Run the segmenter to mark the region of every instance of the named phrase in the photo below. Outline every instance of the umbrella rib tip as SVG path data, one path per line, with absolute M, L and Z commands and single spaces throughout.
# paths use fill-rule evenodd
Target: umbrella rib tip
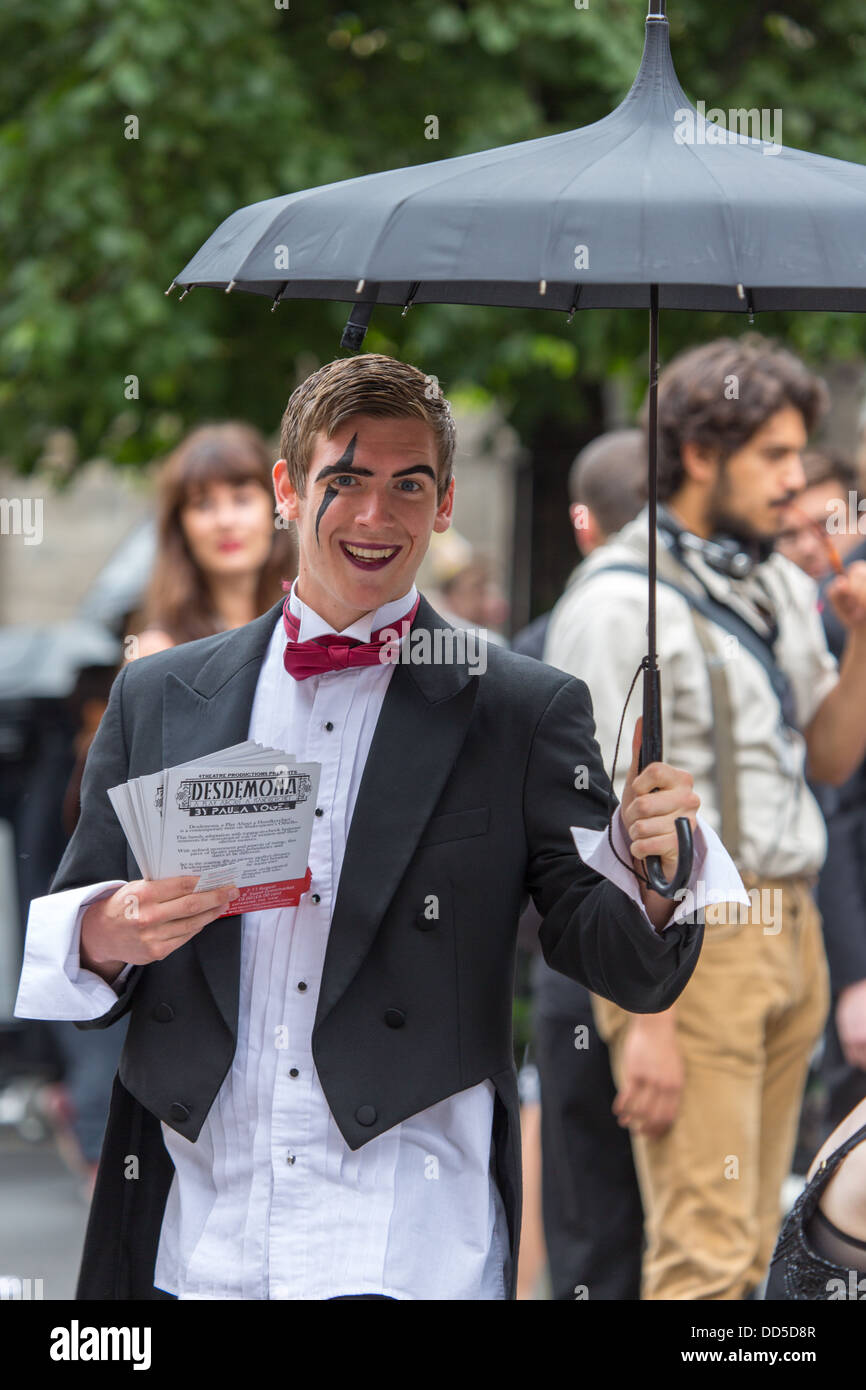
M 738 282 L 736 288 L 738 299 L 745 301 L 749 325 L 754 324 L 755 318 L 755 313 L 752 293 L 751 289 L 746 290 L 742 283 Z
M 412 282 L 407 299 L 403 307 L 401 317 L 405 317 L 409 310 L 414 304 L 416 295 L 420 286 L 420 282 Z

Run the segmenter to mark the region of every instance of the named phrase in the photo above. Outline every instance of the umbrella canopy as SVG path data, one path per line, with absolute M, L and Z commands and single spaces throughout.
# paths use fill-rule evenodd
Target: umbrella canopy
M 668 22 L 663 14 L 648 16 L 641 67 L 625 100 L 604 119 L 576 130 L 444 160 L 359 177 L 251 204 L 227 217 L 175 279 L 176 285 L 230 287 L 279 299 L 308 298 L 393 304 L 440 302 L 554 309 L 650 307 L 650 285 L 658 284 L 660 308 L 733 311 L 866 310 L 866 166 L 814 155 L 749 136 L 731 125 L 757 127 L 744 110 L 718 125 L 690 104 L 678 82 L 670 54 Z

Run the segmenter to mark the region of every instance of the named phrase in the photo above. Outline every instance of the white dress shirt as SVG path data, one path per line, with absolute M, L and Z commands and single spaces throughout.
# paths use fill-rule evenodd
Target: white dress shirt
M 379 1293 L 399 1299 L 504 1299 L 511 1275 L 506 1212 L 490 1165 L 494 1087 L 488 1080 L 432 1106 L 351 1151 L 332 1117 L 313 1064 L 311 1039 L 332 912 L 355 801 L 393 667 L 392 663 L 330 672 L 296 681 L 284 669 L 285 631 L 279 617 L 260 669 L 247 736 L 323 766 L 318 799 L 324 815 L 314 818 L 310 851 L 311 887 L 298 906 L 242 914 L 238 1039 L 233 1061 L 195 1143 L 162 1123 L 163 1140 L 176 1168 L 163 1217 L 155 1270 L 155 1286 L 185 1299 L 324 1299 L 344 1294 Z M 79 965 L 80 920 L 87 904 L 123 885 L 117 879 L 32 900 L 16 1017 L 97 1019 L 116 1003 L 116 989 Z M 371 631 L 398 622 L 418 597 L 413 590 L 344 629 L 346 634 L 368 642 Z M 289 604 L 300 620 L 299 642 L 335 630 L 297 598 L 294 585 Z M 606 873 L 640 903 L 632 877 L 614 859 Z M 694 876 L 712 874 L 716 845 L 706 855 L 698 837 Z M 580 831 L 582 854 L 586 857 L 605 832 Z M 625 850 L 616 810 L 617 841 Z

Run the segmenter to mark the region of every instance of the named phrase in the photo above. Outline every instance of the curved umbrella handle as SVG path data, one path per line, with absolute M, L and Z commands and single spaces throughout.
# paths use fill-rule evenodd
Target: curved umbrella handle
M 647 658 L 644 669 L 643 710 L 642 740 L 638 766 L 639 771 L 653 761 L 662 761 L 662 742 L 660 674 L 657 666 L 651 667 Z M 678 845 L 678 860 L 675 874 L 670 883 L 663 875 L 660 856 L 649 856 L 645 862 L 646 872 L 651 888 L 662 897 L 671 898 L 687 884 L 692 872 L 694 852 L 691 826 L 687 817 L 678 817 L 675 822 Z
M 687 817 L 679 817 L 675 822 L 678 844 L 678 859 L 675 877 L 669 882 L 665 879 L 661 866 L 660 856 L 651 856 L 646 859 L 646 872 L 651 888 L 660 895 L 667 898 L 673 898 L 688 882 L 691 876 L 693 861 L 693 840 L 690 822 Z

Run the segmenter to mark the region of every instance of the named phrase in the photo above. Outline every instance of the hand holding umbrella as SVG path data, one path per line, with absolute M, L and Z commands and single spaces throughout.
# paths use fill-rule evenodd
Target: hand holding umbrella
M 633 736 L 632 761 L 627 776 L 620 807 L 621 817 L 630 841 L 633 861 L 644 861 L 657 857 L 664 878 L 674 881 L 681 858 L 681 826 L 684 820 L 693 831 L 700 802 L 690 773 L 659 761 L 640 767 L 643 736 L 643 717 L 637 720 Z M 650 888 L 654 889 L 653 875 L 648 875 Z M 642 882 L 641 891 L 645 898 L 646 891 Z

